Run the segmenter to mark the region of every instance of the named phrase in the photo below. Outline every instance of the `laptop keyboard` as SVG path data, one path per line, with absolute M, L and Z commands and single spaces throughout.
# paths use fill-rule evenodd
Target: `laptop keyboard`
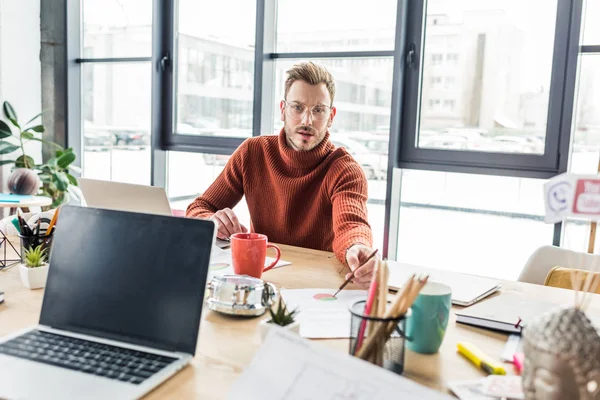
M 35 330 L 0 344 L 0 354 L 4 354 L 86 373 L 135 384 L 139 384 L 164 368 L 177 359 L 89 341 Z

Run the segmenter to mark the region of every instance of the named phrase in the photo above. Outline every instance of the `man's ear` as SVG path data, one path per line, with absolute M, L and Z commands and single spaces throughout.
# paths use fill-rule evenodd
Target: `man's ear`
M 336 114 L 336 110 L 337 111 L 335 107 L 332 107 L 327 126 L 330 127 L 331 127 L 332 124 Z
M 281 121 L 285 121 L 285 104 L 284 100 L 281 100 L 280 103 L 280 119 Z

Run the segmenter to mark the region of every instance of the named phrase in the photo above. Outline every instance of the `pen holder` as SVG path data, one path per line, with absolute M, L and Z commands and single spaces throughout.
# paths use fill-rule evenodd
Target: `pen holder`
M 25 250 L 33 247 L 34 248 L 42 244 L 42 249 L 47 249 L 47 255 L 46 260 L 49 260 L 50 256 L 52 241 L 54 232 L 54 228 L 49 236 L 45 236 L 45 231 L 40 231 L 40 234 L 38 236 L 34 235 L 25 235 L 19 234 L 20 242 L 20 249 L 21 263 L 24 263 L 25 255 Z
M 366 301 L 362 300 L 355 303 L 350 307 L 351 319 L 349 350 L 350 355 L 356 356 L 361 346 L 364 346 L 367 341 L 372 340 L 372 334 L 378 330 L 383 330 L 391 324 L 395 324 L 395 329 L 389 338 L 384 342 L 385 338 L 379 338 L 380 342 L 377 346 L 373 356 L 366 360 L 372 363 L 383 367 L 398 374 L 402 374 L 404 369 L 405 351 L 405 325 L 406 319 L 410 314 L 410 308 L 407 314 L 396 318 L 381 318 L 365 316 L 364 312 Z M 360 334 L 362 330 L 362 339 Z

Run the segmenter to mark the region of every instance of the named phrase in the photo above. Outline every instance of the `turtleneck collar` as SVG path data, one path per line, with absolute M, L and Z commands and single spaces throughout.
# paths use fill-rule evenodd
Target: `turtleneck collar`
M 285 131 L 283 128 L 280 132 L 278 142 L 280 153 L 284 161 L 291 167 L 301 169 L 312 169 L 320 163 L 334 150 L 334 145 L 329 141 L 330 133 L 327 131 L 322 141 L 313 149 L 306 151 L 298 151 L 291 148 L 287 144 Z

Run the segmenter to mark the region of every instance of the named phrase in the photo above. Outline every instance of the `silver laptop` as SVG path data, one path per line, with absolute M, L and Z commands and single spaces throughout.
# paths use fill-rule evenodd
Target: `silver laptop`
M 170 204 L 164 188 L 151 186 L 123 183 L 91 179 L 83 178 L 79 178 L 78 182 L 84 198 L 87 207 L 147 213 L 161 215 L 172 215 Z
M 166 380 L 190 362 L 195 353 L 211 250 L 215 235 L 215 223 L 205 220 L 179 218 L 69 206 L 62 206 L 51 253 L 49 273 L 39 323 L 36 327 L 0 339 L 0 398 L 16 399 L 138 399 Z

